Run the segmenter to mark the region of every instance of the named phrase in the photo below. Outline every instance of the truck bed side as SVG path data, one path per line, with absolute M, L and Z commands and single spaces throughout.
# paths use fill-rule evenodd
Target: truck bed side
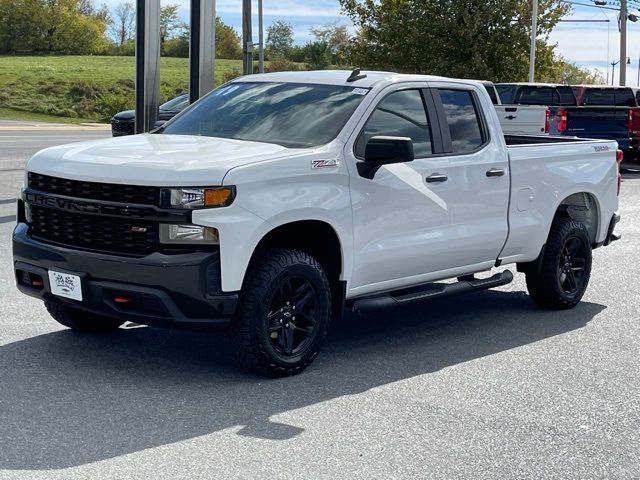
M 555 213 L 561 205 L 572 205 L 569 213 L 587 224 L 593 245 L 604 241 L 610 221 L 618 206 L 617 183 L 616 143 L 611 141 L 598 141 L 574 139 L 570 141 L 533 142 L 526 144 L 521 136 L 517 145 L 508 145 L 511 176 L 511 187 L 509 211 L 509 236 L 500 257 L 505 263 L 533 261 L 540 254 L 540 246 L 545 244 Z M 507 137 L 507 144 L 512 139 Z

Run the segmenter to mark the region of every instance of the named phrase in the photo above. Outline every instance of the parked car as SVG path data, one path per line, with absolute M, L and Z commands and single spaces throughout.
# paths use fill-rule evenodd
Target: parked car
M 126 110 L 118 113 L 112 117 L 111 122 L 112 136 L 116 137 L 118 136 L 131 135 L 135 134 L 135 110 Z M 169 120 L 186 108 L 189 104 L 189 95 L 181 95 L 159 106 L 158 121 L 165 121 Z
M 238 79 L 220 87 L 154 133 L 54 147 L 39 152 L 29 160 L 13 237 L 14 272 L 19 290 L 44 301 L 51 316 L 65 326 L 81 331 L 115 330 L 126 321 L 175 328 L 227 329 L 236 359 L 245 368 L 275 377 L 300 373 L 317 358 L 331 319 L 340 317 L 346 307 L 359 313 L 504 285 L 514 278 L 508 269 L 480 279 L 474 275 L 513 263 L 524 274 L 531 298 L 541 307 L 561 310 L 577 306 L 589 283 L 593 249 L 614 241 L 620 185 L 615 141 L 504 135 L 489 96 L 479 82 L 428 76 L 365 72 L 324 71 L 320 72 L 279 72 Z
M 528 105 L 546 105 L 549 109 L 549 133 L 552 135 L 559 135 L 563 134 L 563 128 L 566 128 L 566 124 L 563 120 L 563 113 L 566 107 L 577 105 L 577 101 L 572 88 L 568 85 L 537 83 L 502 83 L 495 84 L 503 103 L 507 104 Z
M 550 112 L 548 107 L 543 105 L 506 105 L 502 103 L 501 98 L 493 82 L 481 81 L 493 103 L 504 134 L 535 135 L 548 134 L 550 127 Z
M 637 161 L 639 157 L 640 133 L 640 109 L 636 100 L 637 89 L 629 87 L 595 86 L 584 85 L 572 87 L 578 99 L 579 107 L 567 107 L 564 112 L 566 128 L 561 132 L 565 135 L 578 136 L 585 138 L 598 138 L 615 140 L 624 154 L 626 161 Z

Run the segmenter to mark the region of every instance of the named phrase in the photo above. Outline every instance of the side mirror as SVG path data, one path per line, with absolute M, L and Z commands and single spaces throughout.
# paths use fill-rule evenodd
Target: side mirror
M 154 128 L 159 128 L 163 126 L 167 122 L 164 120 L 159 120 L 154 123 Z
M 368 140 L 365 149 L 365 157 L 364 161 L 357 164 L 359 175 L 365 178 L 372 179 L 377 171 L 382 165 L 389 164 L 409 162 L 414 160 L 414 156 L 413 143 L 411 138 L 405 137 L 381 136 L 374 136 Z

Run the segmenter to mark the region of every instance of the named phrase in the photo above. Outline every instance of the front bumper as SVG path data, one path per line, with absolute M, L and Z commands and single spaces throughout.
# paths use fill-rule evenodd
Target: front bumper
M 237 293 L 222 293 L 221 287 L 219 250 L 171 254 L 155 253 L 139 258 L 134 258 L 89 252 L 45 244 L 28 237 L 28 225 L 19 222 L 13 233 L 14 270 L 18 289 L 26 294 L 43 300 L 59 302 L 81 310 L 147 325 L 186 329 L 226 329 L 235 311 L 238 298 Z M 52 295 L 47 272 L 50 269 L 80 276 L 82 281 L 83 302 Z M 126 303 L 116 302 L 116 297 L 125 297 L 130 300 Z M 39 278 L 34 286 L 32 278 Z

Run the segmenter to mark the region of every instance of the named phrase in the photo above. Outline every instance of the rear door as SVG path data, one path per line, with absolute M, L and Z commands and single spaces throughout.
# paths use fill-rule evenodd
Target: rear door
M 472 85 L 430 82 L 442 133 L 443 148 L 448 159 L 448 187 L 442 193 L 451 215 L 450 243 L 453 267 L 480 266 L 487 268 L 496 260 L 507 238 L 508 233 L 509 163 L 501 130 L 492 127 L 493 123 L 486 114 L 492 106 Z

